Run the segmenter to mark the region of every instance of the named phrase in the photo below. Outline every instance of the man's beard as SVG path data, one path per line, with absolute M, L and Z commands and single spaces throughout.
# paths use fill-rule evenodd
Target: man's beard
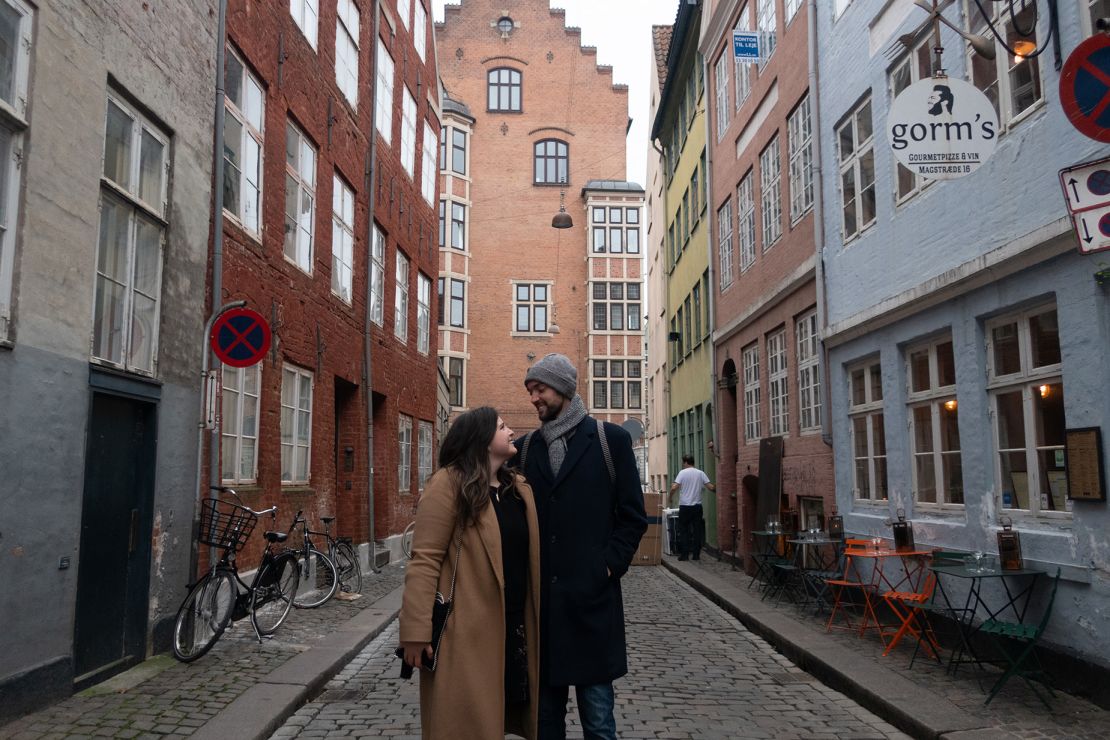
M 559 416 L 563 408 L 563 404 L 562 403 L 557 407 L 546 405 L 544 407 L 546 411 L 538 413 L 539 418 L 542 423 L 545 423 L 553 421 Z

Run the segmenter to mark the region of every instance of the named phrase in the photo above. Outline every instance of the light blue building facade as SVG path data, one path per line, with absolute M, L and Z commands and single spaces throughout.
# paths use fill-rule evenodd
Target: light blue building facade
M 930 75 L 931 34 L 907 49 L 898 38 L 913 31 L 927 15 L 907 0 L 831 0 L 818 6 L 819 92 L 824 242 L 825 328 L 838 505 L 850 533 L 891 536 L 890 520 L 903 508 L 918 544 L 996 554 L 1001 518 L 1011 517 L 1028 564 L 1063 576 L 1045 641 L 1091 665 L 1110 667 L 1110 515 L 1107 502 L 1068 499 L 1065 430 L 1092 427 L 1101 430 L 1103 467 L 1110 442 L 1110 287 L 1098 284 L 1095 274 L 1110 265 L 1110 253 L 1080 255 L 1057 174 L 1061 168 L 1110 155 L 1110 147 L 1081 135 L 1067 122 L 1059 101 L 1059 77 L 1045 2 L 1037 2 L 1036 42 L 1047 49 L 1034 59 L 1016 58 L 996 41 L 972 1 L 957 0 L 944 17 L 996 43 L 996 61 L 973 55 L 968 44 L 946 27 L 941 34 L 947 73 L 984 89 L 999 111 L 1000 131 L 994 153 L 979 170 L 960 179 L 927 183 L 897 165 L 887 131 L 887 112 L 897 91 Z M 1062 0 L 1058 5 L 1061 60 L 1092 33 L 1092 6 L 1085 0 Z M 1007 15 L 994 24 L 1012 42 L 1019 36 Z M 1007 8 L 1006 3 L 982 3 L 988 12 Z M 1019 15 L 1019 26 L 1034 19 Z

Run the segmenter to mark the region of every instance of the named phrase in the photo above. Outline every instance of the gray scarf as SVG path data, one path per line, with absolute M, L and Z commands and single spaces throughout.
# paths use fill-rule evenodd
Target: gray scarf
M 549 461 L 553 474 L 557 475 L 566 455 L 570 433 L 575 429 L 587 415 L 587 410 L 581 396 L 576 394 L 556 419 L 544 423 L 540 430 L 548 446 Z

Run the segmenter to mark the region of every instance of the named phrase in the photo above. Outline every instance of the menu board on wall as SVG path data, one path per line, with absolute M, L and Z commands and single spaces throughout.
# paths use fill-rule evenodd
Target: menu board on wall
M 1070 429 L 1066 431 L 1066 451 L 1067 495 L 1071 500 L 1106 501 L 1101 449 L 1101 436 L 1099 427 Z

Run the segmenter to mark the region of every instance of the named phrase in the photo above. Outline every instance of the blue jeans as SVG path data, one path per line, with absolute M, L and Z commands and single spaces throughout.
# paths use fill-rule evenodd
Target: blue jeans
M 612 683 L 575 686 L 580 718 L 582 724 L 585 740 L 617 740 L 614 712 L 614 692 Z M 569 695 L 569 686 L 555 687 L 541 685 L 539 692 L 539 702 L 538 719 L 539 740 L 566 740 L 565 714 Z

